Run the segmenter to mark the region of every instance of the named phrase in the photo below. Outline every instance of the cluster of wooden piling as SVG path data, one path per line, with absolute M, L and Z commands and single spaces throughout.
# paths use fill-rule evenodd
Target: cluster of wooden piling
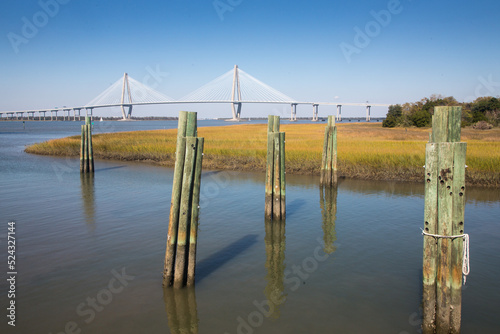
M 275 220 L 284 220 L 286 216 L 285 171 L 285 132 L 279 132 L 280 124 L 280 117 L 269 115 L 268 120 L 267 149 L 266 176 L 265 195 L 265 215 L 266 219 Z
M 197 113 L 181 111 L 179 115 L 177 140 L 176 155 L 168 231 L 163 278 L 163 285 L 178 287 L 194 285 L 196 257 L 196 248 L 198 224 L 200 188 L 204 138 L 197 138 Z
M 335 120 L 334 116 L 329 115 L 328 118 L 328 123 L 325 130 L 324 142 L 323 149 L 321 170 L 320 183 L 324 185 L 335 185 L 337 182 L 337 128 L 335 124 Z
M 92 127 L 90 117 L 86 117 L 85 124 L 81 126 L 81 139 L 80 162 L 80 169 L 81 173 L 93 173 L 94 171 L 93 149 L 92 146 Z
M 460 142 L 461 118 L 461 107 L 435 107 L 432 123 L 432 134 L 430 142 L 426 146 L 425 181 L 425 208 L 423 270 L 423 334 L 438 333 L 459 333 L 461 325 L 461 300 L 464 218 L 465 194 L 465 169 L 466 143 Z

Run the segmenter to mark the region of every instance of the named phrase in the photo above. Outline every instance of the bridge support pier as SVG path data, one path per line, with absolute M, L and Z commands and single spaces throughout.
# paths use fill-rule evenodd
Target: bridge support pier
M 366 108 L 366 121 L 369 122 L 370 120 L 370 110 L 371 106 L 367 105 Z
M 91 122 L 93 119 L 93 108 L 86 108 L 86 117 L 90 117 L 90 120 Z M 89 109 L 90 111 L 90 116 L 89 115 Z
M 341 121 L 342 120 L 341 111 L 342 105 L 337 105 L 337 121 Z
M 122 116 L 124 120 L 129 119 L 131 119 L 131 115 L 133 107 L 133 105 L 122 104 L 121 107 L 122 112 Z M 128 107 L 128 112 L 125 112 L 125 107 Z
M 313 116 L 312 121 L 315 122 L 313 121 L 318 121 L 318 113 L 319 109 L 318 111 L 319 104 L 313 104 Z
M 232 112 L 233 116 L 232 121 L 240 121 L 241 114 L 242 104 L 241 102 L 233 102 L 232 105 Z
M 133 107 L 133 105 L 129 105 L 129 107 L 127 115 L 127 119 L 131 119 L 131 115 Z
M 241 116 L 242 103 L 240 102 L 236 105 L 238 105 L 237 112 L 237 119 L 240 120 Z
M 81 121 L 81 109 L 79 108 L 80 109 L 75 109 L 74 118 L 75 122 L 76 120 L 76 111 L 78 111 L 78 121 Z
M 297 105 L 296 103 L 292 103 L 291 106 L 291 114 L 290 121 L 297 121 L 296 113 L 296 109 Z

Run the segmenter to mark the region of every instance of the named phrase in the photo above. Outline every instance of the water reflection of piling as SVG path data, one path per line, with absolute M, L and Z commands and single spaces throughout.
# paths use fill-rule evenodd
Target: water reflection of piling
M 279 318 L 280 314 L 279 306 L 284 302 L 284 281 L 285 259 L 285 221 L 274 221 L 266 220 L 265 225 L 265 229 L 266 233 L 265 238 L 266 252 L 267 256 L 266 267 L 268 271 L 267 278 L 268 283 L 264 291 L 269 304 L 269 317 L 275 318 Z
M 194 287 L 186 287 L 181 289 L 177 289 L 172 287 L 168 287 L 164 289 L 164 299 L 170 332 L 174 334 L 189 333 L 194 334 L 198 333 L 198 325 L 199 321 L 198 319 L 196 297 Z
M 94 192 L 95 194 L 94 183 L 94 173 L 88 174 L 81 174 L 81 187 L 83 206 L 85 219 L 90 231 L 93 231 L 95 228 L 95 199 Z
M 320 186 L 320 206 L 322 211 L 322 215 L 323 221 L 322 226 L 324 234 L 324 251 L 327 255 L 333 253 L 336 249 L 333 243 L 337 240 L 335 228 L 337 209 L 337 196 L 338 190 L 336 186 Z

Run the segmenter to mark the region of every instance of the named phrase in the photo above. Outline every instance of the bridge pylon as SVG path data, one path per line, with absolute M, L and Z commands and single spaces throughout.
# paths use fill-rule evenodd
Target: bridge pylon
M 296 111 L 297 103 L 292 103 L 291 106 L 291 114 L 290 121 L 297 121 L 297 115 L 296 117 L 297 109 Z
M 234 71 L 231 98 L 233 102 L 232 105 L 232 112 L 233 116 L 232 121 L 238 121 L 240 120 L 242 104 L 240 101 L 241 101 L 241 90 L 239 76 L 239 72 L 238 65 L 234 65 Z
M 133 105 L 132 96 L 129 81 L 128 74 L 124 73 L 122 89 L 121 100 L 121 108 L 123 119 L 130 119 L 131 117 L 132 109 Z M 129 104 L 124 104 L 126 97 L 128 97 L 128 100 Z M 128 111 L 126 114 L 125 110 L 125 107 L 128 107 Z

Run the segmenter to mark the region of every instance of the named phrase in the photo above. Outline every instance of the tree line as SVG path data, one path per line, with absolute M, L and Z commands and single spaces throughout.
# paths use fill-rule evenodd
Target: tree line
M 462 106 L 462 126 L 472 126 L 479 129 L 488 129 L 496 126 L 500 126 L 500 98 L 496 97 L 480 97 L 472 102 L 459 102 L 453 97 L 444 97 L 440 95 L 432 95 L 431 97 L 423 99 L 417 102 L 393 105 L 389 106 L 386 118 L 383 122 L 383 127 L 394 127 L 398 126 L 405 127 L 427 127 L 431 126 L 431 117 L 434 111 L 434 106 Z

